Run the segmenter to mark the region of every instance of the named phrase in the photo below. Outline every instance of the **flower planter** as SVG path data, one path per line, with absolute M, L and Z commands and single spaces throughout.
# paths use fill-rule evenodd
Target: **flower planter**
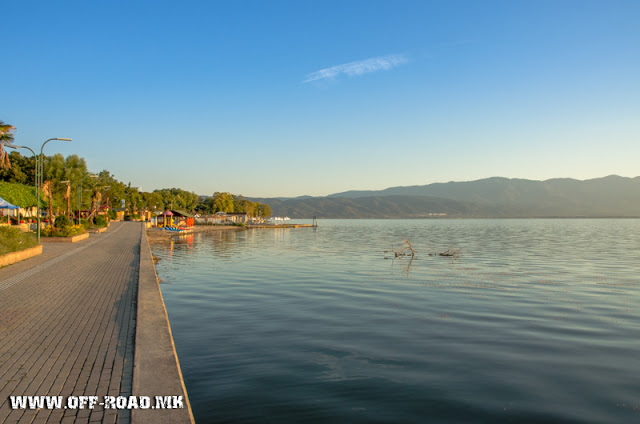
M 0 256 L 0 267 L 2 267 L 27 259 L 31 257 L 36 256 L 42 253 L 42 244 L 34 247 L 22 250 L 23 251 L 13 252 Z

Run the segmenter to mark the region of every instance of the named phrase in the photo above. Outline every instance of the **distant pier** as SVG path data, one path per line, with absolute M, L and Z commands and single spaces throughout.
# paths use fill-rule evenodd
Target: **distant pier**
M 315 227 L 315 225 L 309 224 L 277 224 L 273 225 L 265 224 L 248 224 L 244 227 L 249 228 L 271 228 L 275 229 L 282 228 L 298 228 Z

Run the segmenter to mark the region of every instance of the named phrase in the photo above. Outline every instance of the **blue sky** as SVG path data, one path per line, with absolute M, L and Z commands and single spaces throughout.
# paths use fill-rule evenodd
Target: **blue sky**
M 223 190 L 252 197 L 322 195 L 353 189 L 381 189 L 391 186 L 469 180 L 495 176 L 535 179 L 566 177 L 585 179 L 609 175 L 638 176 L 640 143 L 640 1 L 330 1 L 255 1 L 149 2 L 43 2 L 3 2 L 3 100 L 0 106 L 0 119 L 17 127 L 15 142 L 37 148 L 49 137 L 72 137 L 73 143 L 50 142 L 44 153 L 80 154 L 94 171 L 108 169 L 119 179 L 145 190 L 175 186 L 204 195 Z

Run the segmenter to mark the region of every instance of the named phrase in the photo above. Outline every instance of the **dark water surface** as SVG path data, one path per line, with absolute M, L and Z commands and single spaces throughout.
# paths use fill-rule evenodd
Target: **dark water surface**
M 321 220 L 317 230 L 311 228 L 202 233 L 179 239 L 170 246 L 153 246 L 154 254 L 160 258 L 157 268 L 187 389 L 197 423 L 356 423 L 553 422 L 608 423 L 640 422 L 640 220 L 562 220 Z M 414 261 L 384 259 L 383 251 L 408 238 L 418 253 Z M 460 259 L 427 256 L 450 247 L 463 249 Z

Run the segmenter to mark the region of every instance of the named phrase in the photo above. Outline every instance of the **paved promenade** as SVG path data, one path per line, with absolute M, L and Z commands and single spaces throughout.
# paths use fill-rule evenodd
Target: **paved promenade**
M 128 396 L 132 394 L 134 347 L 136 324 L 136 308 L 140 251 L 141 230 L 140 223 L 111 223 L 107 233 L 92 234 L 88 240 L 71 244 L 44 244 L 43 255 L 0 269 L 0 423 L 80 423 L 85 422 L 130 423 L 131 411 L 108 409 L 63 409 L 48 409 L 32 410 L 10 409 L 9 395 L 44 395 L 67 396 L 99 396 L 101 402 L 104 396 Z

